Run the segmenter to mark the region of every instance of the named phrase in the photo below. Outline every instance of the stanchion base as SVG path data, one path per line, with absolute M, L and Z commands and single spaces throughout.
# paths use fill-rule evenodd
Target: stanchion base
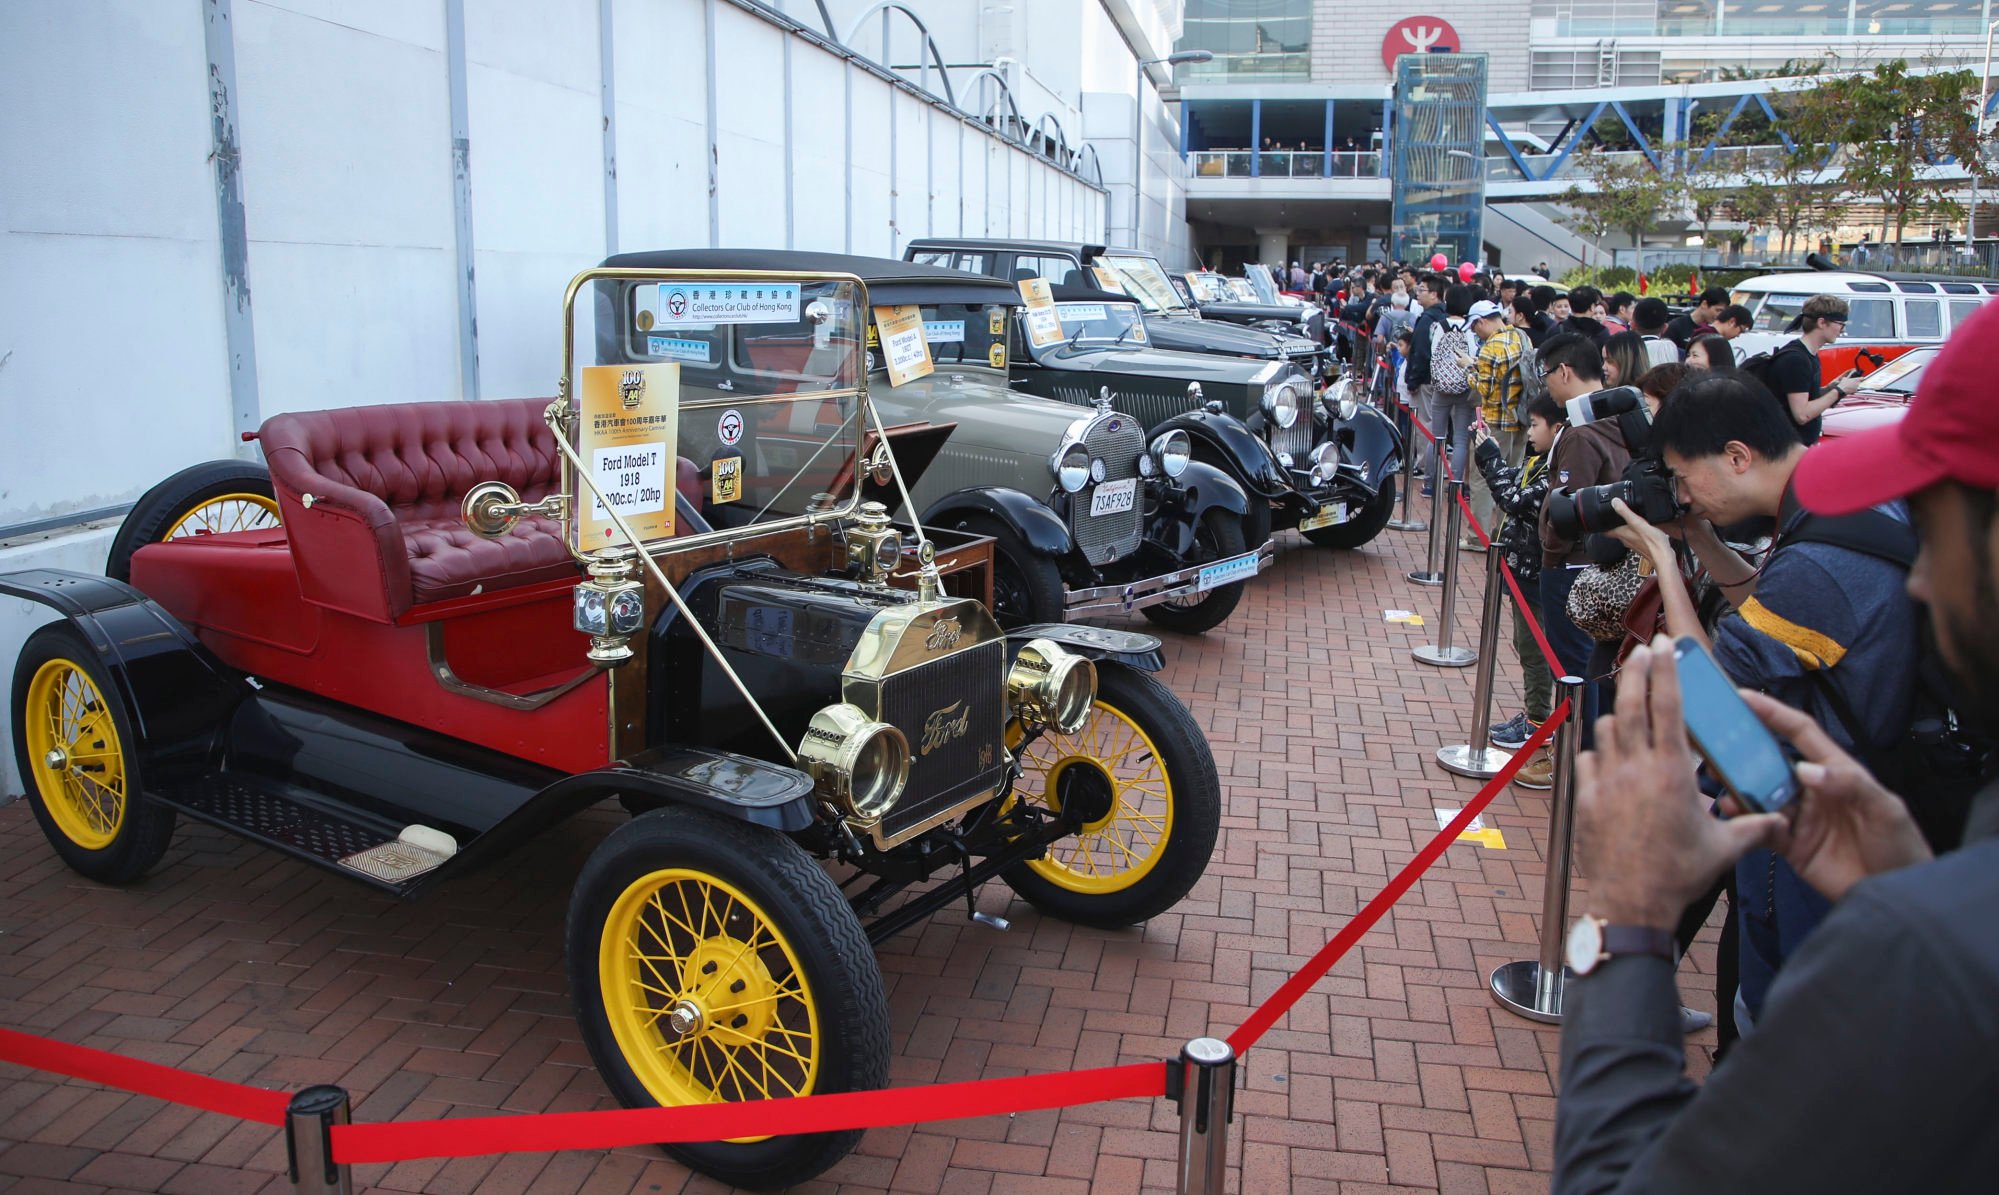
M 1411 655 L 1418 662 L 1440 667 L 1461 668 L 1468 667 L 1477 662 L 1477 654 L 1469 649 L 1456 646 L 1445 648 L 1434 645 L 1425 645 L 1412 650 Z
M 1385 525 L 1388 529 L 1402 531 L 1427 531 L 1429 526 L 1428 522 L 1423 520 L 1415 520 L 1411 521 L 1396 519 L 1392 519 Z
M 1503 964 L 1490 974 L 1490 989 L 1497 1002 L 1516 1015 L 1542 1023 L 1556 1024 L 1561 1022 L 1564 985 L 1573 979 L 1573 974 L 1565 967 L 1557 978 L 1543 990 L 1543 973 L 1539 961 L 1527 960 Z
M 1420 585 L 1435 587 L 1443 585 L 1443 575 L 1437 572 L 1419 571 L 1412 571 L 1406 575 L 1408 580 Z
M 1445 771 L 1458 775 L 1480 779 L 1488 779 L 1497 775 L 1512 760 L 1513 752 L 1493 747 L 1481 747 L 1467 744 L 1440 748 L 1436 754 L 1437 761 Z

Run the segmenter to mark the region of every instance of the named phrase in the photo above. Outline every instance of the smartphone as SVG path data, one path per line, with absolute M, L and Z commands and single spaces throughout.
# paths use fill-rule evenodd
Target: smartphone
M 1777 738 L 1761 723 L 1704 647 L 1692 637 L 1680 637 L 1673 645 L 1686 725 L 1694 745 L 1719 780 L 1751 812 L 1762 813 L 1779 811 L 1796 799 L 1800 786 Z

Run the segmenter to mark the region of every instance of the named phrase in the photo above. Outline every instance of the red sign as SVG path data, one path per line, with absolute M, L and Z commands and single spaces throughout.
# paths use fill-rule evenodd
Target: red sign
M 1463 46 L 1456 30 L 1443 18 L 1431 16 L 1417 16 L 1403 19 L 1390 28 L 1385 36 L 1382 49 L 1383 65 L 1393 73 L 1396 58 L 1403 54 L 1437 52 L 1458 52 Z

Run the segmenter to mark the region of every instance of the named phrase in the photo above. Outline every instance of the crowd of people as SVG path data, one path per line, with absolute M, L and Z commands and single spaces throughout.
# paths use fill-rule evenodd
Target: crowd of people
M 1999 788 L 1993 745 L 1999 718 L 1999 406 L 1981 369 L 1999 334 L 1999 302 L 1959 329 L 1926 371 L 1907 419 L 1869 435 L 1818 445 L 1823 413 L 1860 385 L 1857 370 L 1823 383 L 1818 355 L 1845 331 L 1847 305 L 1833 294 L 1808 299 L 1779 350 L 1742 360 L 1731 343 L 1752 325 L 1749 312 L 1712 287 L 1676 316 L 1661 299 L 1379 264 L 1332 278 L 1329 300 L 1359 353 L 1380 355 L 1379 377 L 1438 438 L 1419 465 L 1426 496 L 1441 477 L 1475 478 L 1476 513 L 1527 595 L 1512 617 L 1525 708 L 1491 729 L 1493 743 L 1519 749 L 1551 714 L 1554 679 L 1528 624 L 1539 622 L 1563 673 L 1584 679 L 1579 817 L 1594 952 L 1566 990 L 1555 1191 L 1990 1191 L 1999 1148 Z M 1699 765 L 1684 728 L 1676 655 L 1707 652 L 1793 762 L 1800 795 L 1782 812 L 1761 813 Z M 1714 992 L 1719 1018 L 1681 1006 L 1676 964 L 1726 898 Z M 1698 1088 L 1685 1077 L 1684 1035 L 1717 1021 L 1716 1071 Z M 1550 787 L 1554 761 L 1543 751 L 1516 775 L 1522 787 Z

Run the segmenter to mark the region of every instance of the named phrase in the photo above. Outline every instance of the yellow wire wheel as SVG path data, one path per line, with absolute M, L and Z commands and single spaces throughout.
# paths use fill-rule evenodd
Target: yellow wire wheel
M 802 848 L 779 832 L 695 807 L 673 804 L 640 815 L 605 838 L 579 874 L 567 925 L 569 977 L 584 1040 L 613 1094 L 628 1107 L 701 1105 L 875 1089 L 887 1085 L 888 1011 L 878 966 L 860 921 L 832 880 Z M 807 1180 L 845 1156 L 861 1139 L 858 1130 L 663 1145 L 688 1166 L 736 1186 L 773 1190 Z
M 69 622 L 43 627 L 28 638 L 15 665 L 11 710 L 16 757 L 34 816 L 53 849 L 71 869 L 100 882 L 122 884 L 139 878 L 161 858 L 170 842 L 175 819 L 172 809 L 146 797 L 138 765 L 140 745 L 119 689 L 96 651 Z
M 30 679 L 23 721 L 33 782 L 49 815 L 64 836 L 83 850 L 100 851 L 114 843 L 126 817 L 128 792 L 125 759 L 118 730 L 106 700 L 91 676 L 72 660 L 60 657 L 44 661 Z
M 1046 732 L 1030 740 L 1014 739 L 1021 769 L 1012 800 L 1036 803 L 1073 823 L 1073 832 L 1047 845 L 1045 856 L 1009 867 L 1002 876 L 1015 891 L 1042 910 L 1085 925 L 1122 926 L 1144 921 L 1174 906 L 1203 875 L 1220 827 L 1220 783 L 1204 733 L 1179 699 L 1158 680 L 1121 662 L 1098 662 L 1099 692 L 1090 718 L 1075 736 Z
M 617 900 L 604 924 L 599 957 L 600 979 L 611 1029 L 639 1081 L 662 1106 L 801 1096 L 812 1092 L 819 1068 L 821 1035 L 811 990 L 794 949 L 759 903 L 723 879 L 686 868 L 668 868 L 639 877 Z
M 280 525 L 279 508 L 270 495 L 251 492 L 231 492 L 206 499 L 183 513 L 160 538 L 162 542 L 192 536 L 271 528 Z

